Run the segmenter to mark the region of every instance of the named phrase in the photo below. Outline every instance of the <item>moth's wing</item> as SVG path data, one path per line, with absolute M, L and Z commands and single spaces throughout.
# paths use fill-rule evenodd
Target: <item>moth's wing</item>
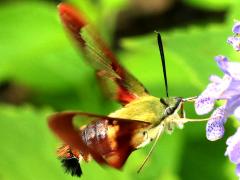
M 83 158 L 91 155 L 97 162 L 101 164 L 105 164 L 118 169 L 122 167 L 127 159 L 131 152 L 136 149 L 139 144 L 143 143 L 145 135 L 141 132 L 150 126 L 150 123 L 134 120 L 127 119 L 115 118 L 80 112 L 61 112 L 50 116 L 49 121 L 49 127 L 64 143 L 69 145 L 79 150 Z M 87 126 L 83 126 L 77 127 L 74 125 L 74 121 L 75 117 L 89 122 Z
M 52 115 L 47 119 L 49 119 L 48 124 L 50 128 L 64 143 L 72 146 L 77 149 L 82 150 L 80 151 L 84 154 L 87 154 L 88 151 L 86 146 L 85 145 L 82 141 L 81 137 L 79 135 L 79 130 L 77 129 L 76 128 L 73 123 L 73 118 L 78 114 L 75 112 L 64 112 L 62 113 L 56 113 Z
M 137 98 L 146 95 L 147 91 L 142 84 L 119 64 L 117 59 L 97 33 L 95 32 L 93 27 L 88 24 L 82 14 L 78 13 L 76 9 L 71 6 L 63 3 L 59 5 L 59 12 L 63 23 L 71 36 L 75 41 L 77 45 L 86 57 L 87 62 L 96 70 L 96 74 L 100 77 L 104 78 L 111 79 L 117 87 L 115 93 L 115 98 L 124 105 Z

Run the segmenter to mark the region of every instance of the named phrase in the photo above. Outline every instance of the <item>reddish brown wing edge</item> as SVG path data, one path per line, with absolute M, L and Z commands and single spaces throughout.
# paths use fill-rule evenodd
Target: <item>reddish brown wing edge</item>
M 78 115 L 88 117 L 98 117 L 88 113 L 74 112 L 60 112 L 54 114 L 49 117 L 49 122 L 48 124 L 51 130 L 66 144 L 67 144 L 80 151 L 83 156 L 89 154 L 88 148 L 86 146 L 83 142 L 79 133 L 81 131 L 75 127 L 74 126 L 73 121 L 74 117 Z M 93 153 L 91 153 L 91 154 L 98 163 L 103 164 L 105 163 L 105 161 L 97 155 L 96 155 Z M 102 116 L 97 116 L 100 117 Z
M 73 123 L 74 117 L 79 116 L 84 117 L 88 117 L 93 120 L 99 119 L 104 119 L 110 121 L 118 121 L 125 122 L 129 123 L 129 122 L 133 123 L 134 122 L 138 124 L 146 124 L 144 125 L 151 124 L 146 122 L 136 120 L 132 120 L 119 118 L 113 118 L 108 116 L 104 116 L 87 113 L 81 112 L 69 112 L 65 111 L 67 112 L 62 112 L 56 113 L 50 116 L 49 119 L 49 126 L 50 128 L 63 142 L 80 151 L 82 155 L 89 154 L 89 150 L 87 146 L 84 143 L 80 135 L 80 129 L 76 128 Z M 126 159 L 123 160 L 120 164 L 116 166 L 108 164 L 102 157 L 97 154 L 94 153 L 96 152 L 91 151 L 90 153 L 97 162 L 101 164 L 107 164 L 113 167 L 117 168 L 121 168 L 124 163 Z
M 121 77 L 119 78 L 115 77 L 111 77 L 112 80 L 117 84 L 118 88 L 117 90 L 115 99 L 117 99 L 120 103 L 124 105 L 139 97 L 147 94 L 147 91 L 142 84 L 138 81 L 119 64 L 116 58 L 106 45 L 101 39 L 101 38 L 94 34 L 94 40 L 100 48 L 100 50 L 104 55 L 105 58 L 106 56 L 106 61 L 104 58 L 104 63 L 107 63 L 117 76 Z M 63 23 L 70 34 L 77 44 L 77 45 L 85 54 L 84 49 L 85 45 L 86 47 L 86 43 L 82 36 L 80 32 L 82 28 L 86 26 L 87 24 L 83 15 L 78 12 L 75 8 L 68 4 L 62 3 L 58 5 L 60 16 L 62 20 Z M 98 77 L 99 76 L 103 76 L 104 74 L 104 69 L 96 69 Z

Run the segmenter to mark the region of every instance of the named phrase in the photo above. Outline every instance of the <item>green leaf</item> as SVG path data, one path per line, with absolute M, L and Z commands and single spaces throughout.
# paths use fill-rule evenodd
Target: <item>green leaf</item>
M 103 100 L 93 74 L 93 70 L 84 64 L 82 57 L 78 55 L 67 37 L 59 20 L 56 6 L 41 1 L 35 2 L 22 2 L 9 5 L 5 4 L 0 7 L 0 38 L 1 42 L 0 47 L 1 58 L 0 63 L 0 82 L 6 79 L 10 79 L 26 86 L 33 91 L 32 101 L 47 107 L 67 110 L 74 109 L 102 114 L 108 114 L 111 110 L 115 110 L 112 104 Z M 225 139 L 216 143 L 208 142 L 205 138 L 205 123 L 200 124 L 187 124 L 183 130 L 176 130 L 172 136 L 164 135 L 161 139 L 145 168 L 139 175 L 135 173 L 149 150 L 150 145 L 144 149 L 136 151 L 131 155 L 122 171 L 118 171 L 107 167 L 102 168 L 94 162 L 82 165 L 84 175 L 82 179 L 99 179 L 190 179 L 200 179 L 203 173 L 205 179 L 234 179 L 234 169 L 224 156 L 225 144 Z M 29 106 L 16 107 L 3 104 L 0 107 L 0 134 L 2 147 L 0 151 L 2 155 L 0 177 L 4 179 L 72 179 L 72 177 L 65 174 L 56 158 L 54 151 L 60 142 L 55 137 L 47 127 L 47 117 L 53 110 Z M 232 34 L 231 29 L 234 18 L 239 18 L 240 6 L 234 3 L 229 9 L 229 13 L 226 22 L 208 24 L 201 26 L 192 26 L 185 28 L 179 28 L 166 32 L 162 32 L 166 59 L 170 92 L 170 96 L 181 96 L 186 97 L 198 95 L 207 86 L 209 75 L 214 74 L 223 75 L 213 59 L 215 55 L 223 54 L 234 60 L 238 60 L 239 56 L 226 41 L 227 37 Z M 131 72 L 150 90 L 151 94 L 159 97 L 164 96 L 164 84 L 159 54 L 155 34 L 154 33 L 139 37 L 126 39 L 122 42 L 123 50 L 118 54 L 124 65 Z M 85 7 L 91 17 L 95 17 L 100 13 L 102 7 L 88 1 Z M 187 109 L 187 117 L 198 118 L 191 103 Z M 81 7 L 85 1 L 71 0 Z M 116 6 L 117 0 L 107 6 Z
M 0 173 L 1 179 L 38 179 L 55 179 L 56 177 L 61 178 L 63 174 L 55 156 L 55 148 L 58 144 L 56 140 L 50 132 L 47 126 L 47 116 L 51 111 L 47 109 L 37 110 L 29 106 L 19 107 L 20 108 L 1 104 L 0 107 L 0 117 L 1 137 L 0 141 L 1 145 L 1 155 L 2 155 L 0 163 L 1 169 Z

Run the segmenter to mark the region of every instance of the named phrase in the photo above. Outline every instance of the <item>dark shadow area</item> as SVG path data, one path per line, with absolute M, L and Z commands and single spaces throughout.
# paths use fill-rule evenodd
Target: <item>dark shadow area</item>
M 178 27 L 184 27 L 193 24 L 206 24 L 210 22 L 218 22 L 220 23 L 224 21 L 227 13 L 227 9 L 219 11 L 208 10 L 190 6 L 180 1 L 176 1 L 169 9 L 164 12 L 161 12 L 150 14 L 143 13 L 134 11 L 132 8 L 126 9 L 119 12 L 116 22 L 115 34 L 114 35 L 115 39 L 115 43 L 123 37 L 130 36 L 139 35 L 151 32 L 155 30 L 166 30 Z

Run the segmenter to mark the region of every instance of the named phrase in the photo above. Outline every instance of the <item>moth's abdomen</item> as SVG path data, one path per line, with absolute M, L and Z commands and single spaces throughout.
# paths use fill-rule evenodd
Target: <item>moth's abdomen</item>
M 87 126 L 87 127 L 82 130 L 81 135 L 84 143 L 85 143 L 89 150 L 94 151 L 100 154 L 102 154 L 106 153 L 111 150 L 108 140 L 108 124 L 107 120 L 99 120 L 92 123 Z
M 143 139 L 138 139 L 139 142 L 133 142 L 133 139 L 140 129 L 141 129 L 149 124 L 132 122 L 116 121 L 100 120 L 96 120 L 91 123 L 87 126 L 81 130 L 81 137 L 84 143 L 87 147 L 90 153 L 95 160 L 101 163 L 103 160 L 107 164 L 111 166 L 119 169 L 123 166 L 126 160 L 131 153 L 135 149 L 137 145 L 142 143 Z

